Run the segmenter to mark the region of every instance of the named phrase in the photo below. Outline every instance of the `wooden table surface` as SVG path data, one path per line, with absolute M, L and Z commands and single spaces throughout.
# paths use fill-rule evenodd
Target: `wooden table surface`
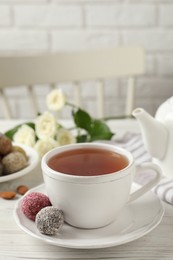
M 0 198 L 0 260 L 31 259 L 64 259 L 68 260 L 77 259 L 115 259 L 142 260 L 146 259 L 153 260 L 173 259 L 173 206 L 168 204 L 164 203 L 165 209 L 165 214 L 160 224 L 156 228 L 146 235 L 132 242 L 122 245 L 108 248 L 98 249 L 74 249 L 66 248 L 50 245 L 27 234 L 18 227 L 14 219 L 13 212 L 14 206 L 18 198 L 17 199 L 8 201 Z M 8 182 L 0 183 L 0 191 L 9 188 L 14 189 L 20 184 L 27 184 L 30 188 L 34 187 L 43 182 L 41 171 L 39 165 L 37 170 L 27 175 L 15 180 Z M 117 136 L 121 136 L 127 130 L 140 131 L 135 121 L 124 120 L 119 122 L 119 120 L 115 122 L 110 122 L 110 126 L 117 131 Z M 0 132 L 2 132 L 18 123 L 18 120 L 8 121 L 0 120 Z

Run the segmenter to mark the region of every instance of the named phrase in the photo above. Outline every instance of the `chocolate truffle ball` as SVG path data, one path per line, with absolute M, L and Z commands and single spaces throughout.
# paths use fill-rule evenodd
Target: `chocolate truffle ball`
M 49 199 L 45 194 L 38 192 L 32 192 L 28 194 L 23 198 L 21 205 L 22 212 L 24 213 L 26 217 L 34 221 L 37 214 L 42 208 L 49 206 L 51 206 L 51 203 Z
M 3 157 L 2 162 L 4 170 L 4 174 L 6 175 L 11 174 L 20 170 L 27 166 L 27 161 L 25 157 L 22 153 L 18 152 L 12 152 Z
M 5 155 L 11 152 L 12 150 L 12 143 L 10 139 L 1 133 L 0 134 L 0 155 Z
M 0 156 L 0 176 L 4 175 L 3 174 L 3 166 L 2 161 Z
M 50 207 L 46 207 L 39 211 L 37 215 L 35 220 L 36 224 L 37 227 L 40 232 L 46 235 L 54 235 L 59 231 L 62 226 L 64 222 L 64 219 L 63 212 L 57 208 L 52 206 L 48 206 Z

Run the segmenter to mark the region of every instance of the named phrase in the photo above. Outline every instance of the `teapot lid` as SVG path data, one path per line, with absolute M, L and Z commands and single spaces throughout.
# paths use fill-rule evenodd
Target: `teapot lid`
M 166 118 L 169 113 L 173 114 L 171 113 L 173 113 L 173 96 L 171 97 L 159 106 L 159 108 L 157 109 L 155 117 L 160 121 L 162 121 Z

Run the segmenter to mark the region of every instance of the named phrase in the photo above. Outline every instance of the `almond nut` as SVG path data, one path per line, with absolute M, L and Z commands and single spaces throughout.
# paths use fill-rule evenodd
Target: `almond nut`
M 1 192 L 0 193 L 0 197 L 2 197 L 4 199 L 10 200 L 14 198 L 15 198 L 16 194 L 16 192 L 10 191 L 3 191 Z
M 24 185 L 21 185 L 16 188 L 18 189 L 16 189 L 18 194 L 23 195 L 28 191 L 28 187 Z

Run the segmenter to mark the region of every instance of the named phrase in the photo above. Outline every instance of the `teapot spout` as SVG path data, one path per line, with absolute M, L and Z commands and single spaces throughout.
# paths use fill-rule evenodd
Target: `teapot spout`
M 139 122 L 144 142 L 146 148 L 151 155 L 151 156 L 161 160 L 164 158 L 166 151 L 167 144 L 168 138 L 168 133 L 167 129 L 162 123 L 155 119 L 147 113 L 144 109 L 140 108 L 136 108 L 132 113 L 132 114 Z

